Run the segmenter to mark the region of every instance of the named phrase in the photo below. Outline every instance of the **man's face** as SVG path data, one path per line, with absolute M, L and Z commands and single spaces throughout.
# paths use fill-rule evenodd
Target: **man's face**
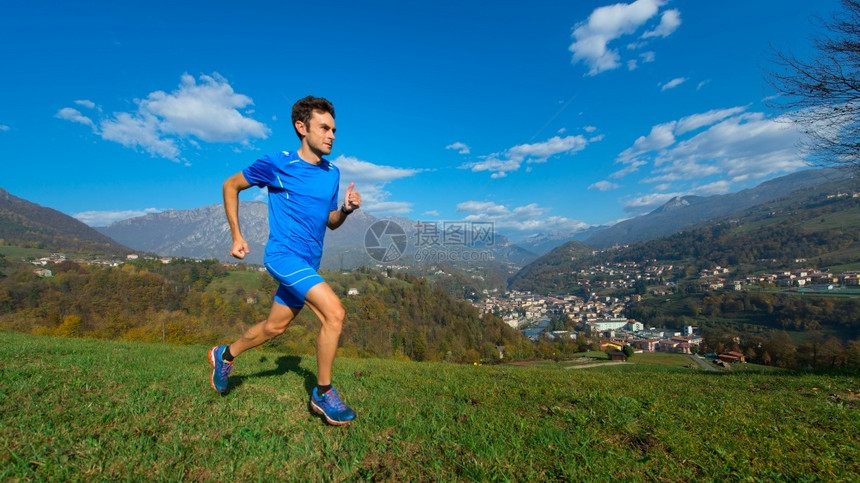
M 297 128 L 300 134 L 304 135 L 307 143 L 310 148 L 321 155 L 326 155 L 331 154 L 336 128 L 334 119 L 330 113 L 315 110 L 311 114 L 308 127 L 299 121 L 297 123 Z

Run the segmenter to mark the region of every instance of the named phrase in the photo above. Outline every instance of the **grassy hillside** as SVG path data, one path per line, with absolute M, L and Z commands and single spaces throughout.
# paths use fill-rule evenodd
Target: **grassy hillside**
M 492 479 L 531 481 L 608 479 L 643 480 L 810 480 L 856 481 L 860 474 L 860 449 L 857 445 L 859 378 L 851 376 L 748 372 L 708 373 L 688 368 L 630 364 L 571 370 L 563 363 L 553 367 L 475 366 L 338 358 L 335 381 L 348 403 L 358 411 L 358 419 L 348 428 L 330 427 L 307 410 L 307 391 L 314 383 L 315 359 L 257 350 L 247 353 L 237 363 L 230 392 L 222 396 L 209 389 L 205 347 L 58 339 L 5 332 L 0 352 L 0 480 L 271 480 L 288 481 L 397 480 L 416 481 Z

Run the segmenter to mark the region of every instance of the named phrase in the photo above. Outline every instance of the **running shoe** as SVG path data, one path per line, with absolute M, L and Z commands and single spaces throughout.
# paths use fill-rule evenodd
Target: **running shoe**
M 228 346 L 227 345 L 216 346 L 209 350 L 208 355 L 209 361 L 213 368 L 212 374 L 210 379 L 212 388 L 219 392 L 223 392 L 227 389 L 228 383 L 228 377 L 232 370 L 233 366 L 233 361 L 224 361 L 222 357 L 224 352 Z
M 328 423 L 332 425 L 347 425 L 355 418 L 356 413 L 343 402 L 335 388 L 331 389 L 320 397 L 317 392 L 317 388 L 315 386 L 312 391 L 310 405 L 314 412 L 323 415 Z

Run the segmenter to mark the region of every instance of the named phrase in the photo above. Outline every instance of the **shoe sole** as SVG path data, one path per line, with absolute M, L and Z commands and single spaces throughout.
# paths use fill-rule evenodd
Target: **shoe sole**
M 312 402 L 310 404 L 312 410 L 318 414 L 323 416 L 330 425 L 339 426 L 347 426 L 353 421 L 351 420 L 341 422 L 335 421 L 329 418 L 322 409 L 318 407 Z
M 215 370 L 214 347 L 208 351 L 208 359 L 210 364 L 213 368 L 210 378 L 210 384 L 213 389 L 217 392 L 222 393 L 223 391 L 217 389 L 214 382 Z

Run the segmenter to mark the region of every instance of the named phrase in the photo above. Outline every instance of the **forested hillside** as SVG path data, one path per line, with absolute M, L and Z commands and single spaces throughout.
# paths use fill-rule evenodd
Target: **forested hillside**
M 511 288 L 542 293 L 574 293 L 580 289 L 578 281 L 582 278 L 578 272 L 603 263 L 645 262 L 649 260 L 686 265 L 690 276 L 697 274 L 699 270 L 716 266 L 731 267 L 734 275 L 794 266 L 798 260 L 808 260 L 817 267 L 851 264 L 860 261 L 860 199 L 852 195 L 853 180 L 843 180 L 818 187 L 799 191 L 790 196 L 697 226 L 664 238 L 591 253 L 586 244 L 571 242 L 556 249 L 525 267 L 511 279 Z
M 38 278 L 30 264 L 0 259 L 3 275 L 0 279 L 0 327 L 26 332 L 64 336 L 178 343 L 211 344 L 233 340 L 248 327 L 266 317 L 275 287 L 274 281 L 266 272 L 230 270 L 213 260 L 199 262 L 179 259 L 168 264 L 141 260 L 109 268 L 66 261 L 52 266 L 53 277 Z M 341 341 L 342 352 L 352 355 L 466 362 L 498 358 L 497 346 L 522 347 L 520 353 L 529 354 L 532 346 L 518 333 L 490 314 L 482 318 L 468 303 L 453 299 L 441 288 L 424 279 L 405 274 L 359 272 L 325 274 L 334 290 L 342 297 L 348 315 Z M 312 353 L 319 323 L 308 309 L 293 324 L 286 334 L 270 343 L 298 353 Z M 347 295 L 351 288 L 357 295 Z
M 0 188 L 0 245 L 15 245 L 34 248 L 43 248 L 47 250 L 59 252 L 70 252 L 117 255 L 131 253 L 132 250 L 120 244 L 73 218 L 53 209 L 44 207 L 14 196 Z

